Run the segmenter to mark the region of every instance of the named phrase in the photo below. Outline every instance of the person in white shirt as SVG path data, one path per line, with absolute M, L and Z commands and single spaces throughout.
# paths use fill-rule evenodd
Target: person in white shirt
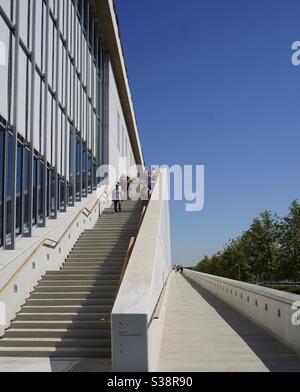
M 122 191 L 121 191 L 119 183 L 117 183 L 116 186 L 115 190 L 114 190 L 112 195 L 112 199 L 114 202 L 115 213 L 122 212 L 121 203 L 123 199 L 122 195 Z

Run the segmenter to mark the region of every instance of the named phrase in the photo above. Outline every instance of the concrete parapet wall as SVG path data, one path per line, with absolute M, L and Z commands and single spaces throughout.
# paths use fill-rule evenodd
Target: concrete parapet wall
M 197 285 L 205 289 L 225 302 L 253 321 L 258 325 L 262 327 L 298 353 L 300 353 L 300 314 L 297 308 L 300 309 L 300 296 L 293 294 L 229 279 L 210 275 L 188 270 L 184 270 L 184 276 Z M 298 317 L 298 325 L 295 325 Z
M 157 318 L 153 324 L 153 315 L 171 270 L 170 225 L 168 198 L 163 197 L 168 190 L 166 173 L 162 171 L 157 182 L 140 230 L 125 274 L 112 313 L 112 358 L 114 371 L 150 371 L 153 363 L 155 342 L 160 329 L 156 324 Z

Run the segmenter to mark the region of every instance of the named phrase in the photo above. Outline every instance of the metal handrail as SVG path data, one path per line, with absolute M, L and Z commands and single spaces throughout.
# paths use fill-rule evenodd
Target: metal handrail
M 125 259 L 122 270 L 120 278 L 118 287 L 120 287 L 121 284 L 125 274 L 130 258 L 132 250 L 134 246 L 136 238 L 137 237 L 133 236 L 131 237 L 130 237 L 127 251 Z
M 85 210 L 88 211 L 88 215 L 85 214 L 87 217 L 90 216 L 93 210 L 97 205 L 104 194 L 106 194 L 107 199 L 112 192 L 115 186 L 115 183 L 110 192 L 108 192 L 104 191 L 102 195 L 96 201 L 90 211 L 86 206 L 82 208 L 74 218 L 68 227 L 61 236 L 58 241 L 47 238 L 43 238 L 39 244 L 31 254 L 26 259 L 13 275 L 8 281 L 0 290 L 0 294 L 6 289 L 19 273 L 28 263 L 41 247 L 45 245 L 46 242 L 51 242 L 56 244 L 54 248 L 52 249 L 55 249 L 61 242 L 65 236 L 76 221 L 77 219 Z M 4 268 L 8 267 L 15 259 L 12 262 L 4 266 Z M 16 256 L 19 257 L 20 255 Z

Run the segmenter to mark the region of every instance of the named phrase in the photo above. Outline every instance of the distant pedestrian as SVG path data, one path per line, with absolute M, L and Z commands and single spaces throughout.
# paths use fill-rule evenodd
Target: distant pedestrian
M 120 180 L 120 186 L 124 199 L 125 197 L 125 195 L 127 191 L 127 176 L 126 176 L 123 174 Z
M 152 180 L 151 173 L 152 172 L 148 171 L 148 176 L 147 180 L 148 184 L 148 200 L 150 200 L 152 191 Z
M 116 186 L 115 190 L 114 190 L 112 195 L 112 199 L 114 203 L 115 213 L 118 213 L 122 211 L 122 209 L 121 204 L 123 199 L 122 195 L 122 191 L 121 191 L 119 183 L 117 183 Z
M 130 187 L 133 181 L 128 175 L 127 178 L 127 190 L 126 188 L 127 194 L 127 199 L 130 200 L 130 194 L 129 196 Z

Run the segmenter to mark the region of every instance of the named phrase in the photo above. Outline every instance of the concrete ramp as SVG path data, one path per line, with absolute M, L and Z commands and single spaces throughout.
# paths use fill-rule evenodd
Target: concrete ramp
M 300 372 L 300 356 L 252 322 L 214 296 L 198 286 L 194 285 L 178 274 L 170 278 L 165 314 L 164 327 L 160 354 L 157 367 L 157 371 L 180 372 L 184 371 L 201 372 L 277 372 L 281 371 L 294 372 Z

